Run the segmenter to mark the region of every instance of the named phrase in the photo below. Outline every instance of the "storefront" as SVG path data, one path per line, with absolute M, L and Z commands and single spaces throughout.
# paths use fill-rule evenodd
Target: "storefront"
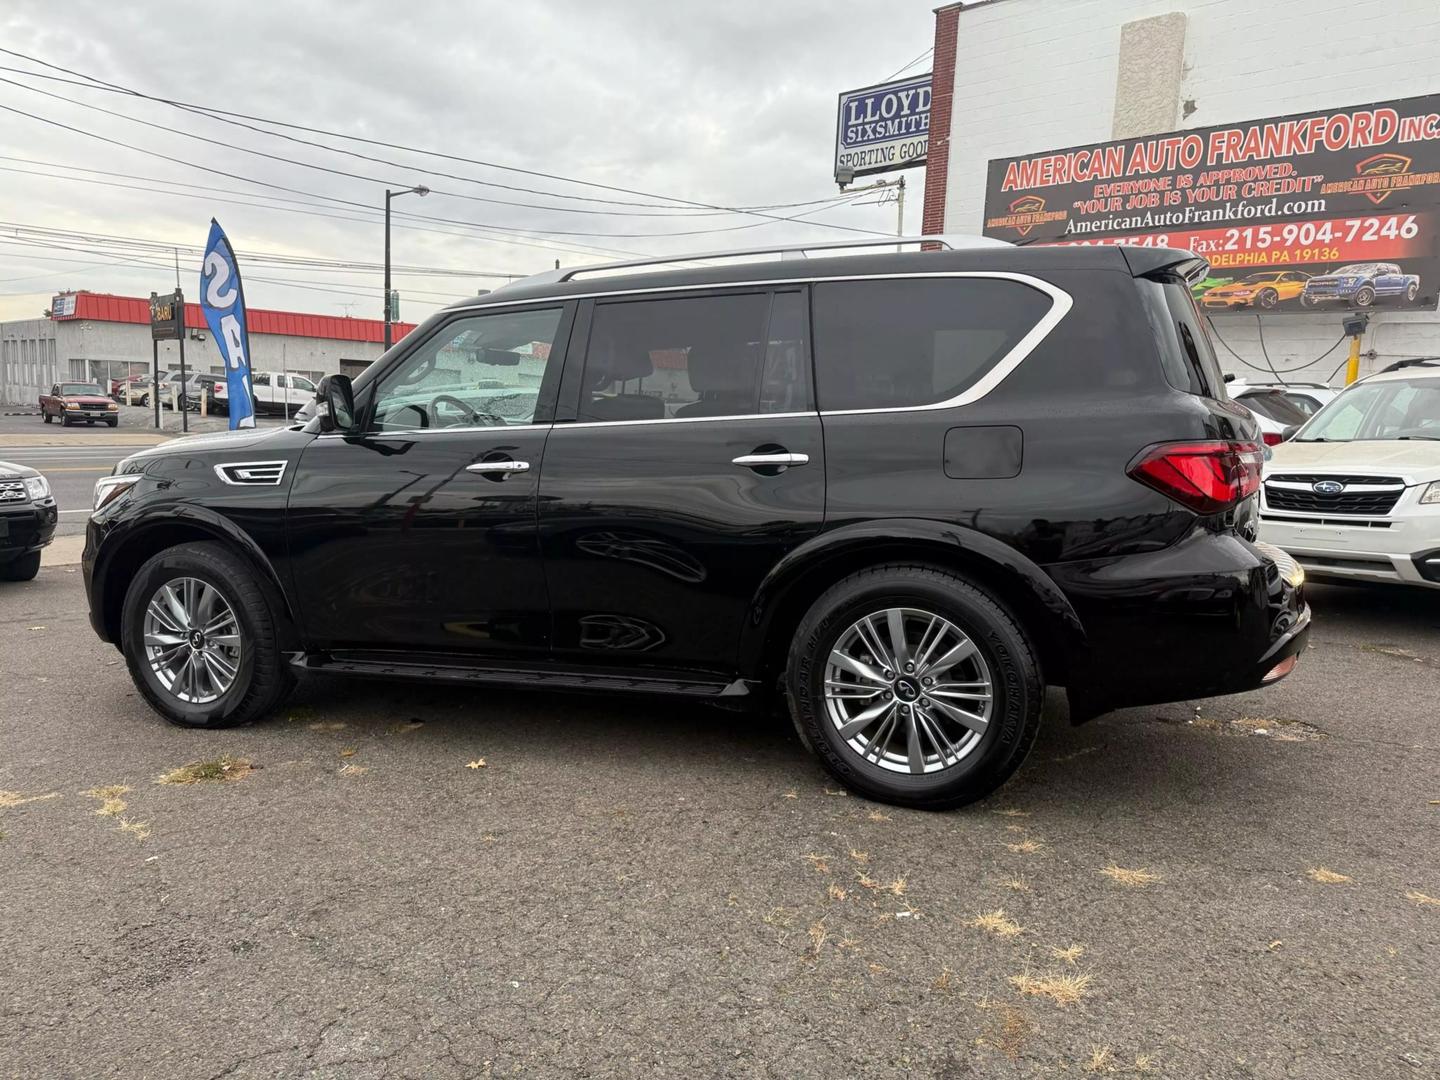
M 149 299 L 80 291 L 54 297 L 48 317 L 0 323 L 0 404 L 31 405 L 54 383 L 63 380 L 95 381 L 107 387 L 111 381 L 149 372 L 152 365 Z M 380 321 L 250 308 L 249 313 L 253 371 L 288 372 L 315 380 L 328 373 L 358 374 L 383 352 L 383 325 Z M 185 304 L 186 364 L 188 371 L 222 373 L 223 364 L 197 304 Z M 178 342 L 159 342 L 160 369 L 179 371 Z M 397 341 L 412 329 L 414 324 L 398 323 L 391 327 Z
M 931 131 L 924 223 L 927 232 L 980 233 L 1018 243 L 1133 244 L 1190 248 L 1210 259 L 1211 272 L 1193 291 L 1214 332 L 1227 370 L 1260 381 L 1272 371 L 1326 382 L 1346 358 L 1342 319 L 1363 312 L 1362 374 L 1403 358 L 1440 352 L 1440 105 L 1432 59 L 1440 53 L 1440 26 L 1433 3 L 1357 1 L 1334 9 L 1288 0 L 1259 5 L 1239 0 L 1076 0 L 975 0 L 937 10 Z M 1371 58 L 1362 71 L 1354 71 L 1354 57 Z

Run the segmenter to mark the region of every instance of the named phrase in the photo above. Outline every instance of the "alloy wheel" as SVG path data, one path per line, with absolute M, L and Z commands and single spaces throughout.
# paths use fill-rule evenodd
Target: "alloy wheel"
M 223 696 L 233 685 L 240 667 L 242 639 L 238 620 L 224 596 L 210 583 L 197 578 L 185 577 L 168 580 L 155 591 L 146 607 L 143 630 L 145 657 L 158 682 L 179 700 L 192 704 L 207 704 Z
M 823 684 L 827 716 L 844 742 L 861 759 L 889 771 L 914 775 L 933 774 L 955 766 L 976 749 L 989 724 L 993 706 L 993 682 L 987 663 L 970 637 L 946 618 L 919 608 L 887 608 L 862 616 L 841 633 L 828 657 Z

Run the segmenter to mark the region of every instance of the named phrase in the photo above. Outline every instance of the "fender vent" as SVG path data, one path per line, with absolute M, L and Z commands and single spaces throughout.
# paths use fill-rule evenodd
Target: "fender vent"
M 214 467 L 218 477 L 227 484 L 243 486 L 279 486 L 288 462 L 283 461 L 241 462 L 219 464 Z

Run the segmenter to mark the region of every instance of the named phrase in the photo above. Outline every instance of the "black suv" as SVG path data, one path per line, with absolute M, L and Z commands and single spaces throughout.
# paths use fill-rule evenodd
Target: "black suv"
M 354 381 L 330 375 L 306 426 L 192 438 L 135 454 L 99 483 L 84 560 L 94 629 L 123 650 L 136 685 L 158 711 L 179 724 L 215 727 L 259 718 L 280 703 L 301 670 L 569 690 L 657 693 L 726 705 L 783 694 L 801 737 L 840 781 L 873 798 L 924 808 L 952 807 L 988 794 L 1018 767 L 1035 738 L 1045 686 L 1066 686 L 1075 721 L 1115 707 L 1253 689 L 1290 672 L 1310 626 L 1297 566 L 1255 539 L 1262 449 L 1254 419 L 1230 401 L 1186 282 L 1206 267 L 1189 252 L 1119 247 L 1022 248 L 977 240 L 951 249 L 790 257 L 683 270 L 552 271 L 437 313 Z

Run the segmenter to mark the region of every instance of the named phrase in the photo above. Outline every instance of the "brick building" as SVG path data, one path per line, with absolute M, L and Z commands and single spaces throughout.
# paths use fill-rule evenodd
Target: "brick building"
M 936 10 L 932 113 L 924 218 L 925 232 L 979 233 L 985 225 L 990 161 L 1324 110 L 1337 110 L 1440 92 L 1434 59 L 1440 55 L 1440 5 L 1430 0 L 1121 0 L 970 0 Z M 1335 304 L 1301 313 L 1297 302 L 1280 311 L 1247 311 L 1211 320 L 1233 352 L 1218 348 L 1227 369 L 1258 379 L 1265 351 L 1281 370 L 1313 360 L 1337 343 L 1343 314 Z M 1435 310 L 1436 281 L 1422 281 L 1419 301 L 1406 311 L 1393 304 L 1375 303 L 1363 342 L 1362 374 L 1401 357 L 1440 353 L 1440 319 Z M 1380 210 L 1438 201 L 1435 186 L 1392 197 Z M 1325 378 L 1344 356 L 1344 345 L 1296 378 Z M 1421 235 L 1431 257 L 1440 257 L 1440 237 Z
M 151 371 L 152 358 L 148 299 L 80 291 L 55 297 L 48 317 L 0 323 L 0 404 L 30 405 L 55 382 L 66 380 L 106 381 Z M 382 321 L 249 308 L 248 313 L 252 371 L 292 372 L 315 380 L 328 373 L 357 374 L 383 353 Z M 224 374 L 223 360 L 210 335 L 199 304 L 186 303 L 186 370 Z M 159 342 L 161 370 L 179 371 L 178 343 Z M 399 341 L 415 324 L 392 323 L 393 340 Z

